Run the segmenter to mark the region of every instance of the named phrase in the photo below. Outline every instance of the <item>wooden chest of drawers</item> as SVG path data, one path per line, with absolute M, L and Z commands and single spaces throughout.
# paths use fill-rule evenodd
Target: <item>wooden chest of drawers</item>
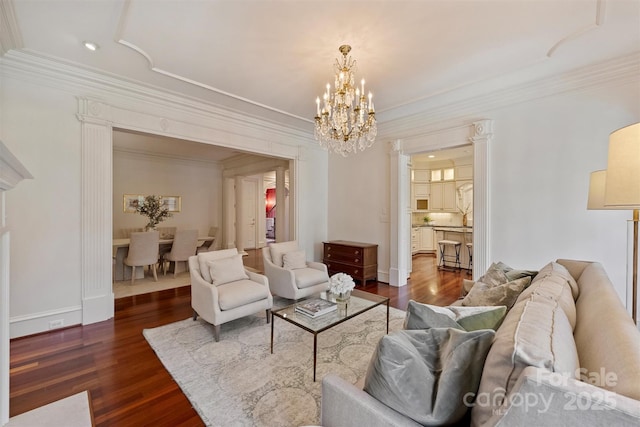
M 363 284 L 370 279 L 377 280 L 377 253 L 378 245 L 374 244 L 362 243 L 337 240 L 335 241 L 324 242 L 324 252 L 323 263 L 326 264 L 330 275 L 340 272 L 348 274 Z

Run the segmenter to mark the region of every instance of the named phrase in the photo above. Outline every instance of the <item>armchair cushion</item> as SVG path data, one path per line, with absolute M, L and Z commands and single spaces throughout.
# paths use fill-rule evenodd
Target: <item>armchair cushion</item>
M 221 310 L 229 310 L 268 298 L 269 296 L 269 292 L 267 287 L 256 282 L 247 279 L 228 283 L 218 286 L 219 306 Z
M 218 286 L 228 283 L 249 278 L 244 268 L 242 261 L 242 254 L 238 254 L 231 257 L 208 261 L 206 262 L 212 279 L 211 282 L 213 285 Z
M 290 241 L 286 242 L 274 243 L 269 244 L 272 262 L 275 265 L 279 267 L 283 267 L 283 258 L 284 254 L 293 251 L 298 250 L 298 246 L 297 241 Z
M 197 254 L 197 258 L 201 275 L 204 280 L 209 283 L 212 283 L 212 279 L 207 262 L 208 261 L 230 257 L 238 253 L 236 248 L 231 248 L 229 249 L 215 251 L 205 252 Z
M 298 289 L 302 289 L 317 285 L 323 282 L 328 282 L 328 278 L 327 274 L 323 271 L 311 268 L 304 268 L 300 269 L 293 270 L 295 278 L 296 285 Z
M 283 255 L 283 267 L 286 269 L 291 270 L 305 268 L 307 267 L 305 250 L 297 250 L 288 252 Z

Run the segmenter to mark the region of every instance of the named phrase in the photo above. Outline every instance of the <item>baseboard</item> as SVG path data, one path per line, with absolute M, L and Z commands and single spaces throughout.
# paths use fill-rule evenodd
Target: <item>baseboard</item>
M 78 306 L 74 306 L 61 309 L 32 314 L 25 316 L 17 316 L 9 319 L 10 327 L 10 337 L 11 339 L 67 327 L 69 326 L 82 324 L 82 307 Z

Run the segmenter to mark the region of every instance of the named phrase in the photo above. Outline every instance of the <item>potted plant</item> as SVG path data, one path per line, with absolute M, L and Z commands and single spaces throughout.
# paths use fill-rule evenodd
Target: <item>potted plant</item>
M 432 220 L 431 219 L 429 215 L 425 215 L 423 218 L 424 223 L 428 225 L 430 224 Z
M 161 196 L 149 195 L 144 198 L 144 202 L 136 207 L 136 212 L 147 217 L 148 218 L 148 222 L 145 227 L 146 231 L 152 230 L 156 228 L 157 224 L 172 216 L 166 207 L 163 206 Z

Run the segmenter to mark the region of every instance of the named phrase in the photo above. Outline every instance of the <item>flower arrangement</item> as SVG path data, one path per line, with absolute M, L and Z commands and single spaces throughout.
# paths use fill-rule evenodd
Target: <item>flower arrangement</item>
M 144 202 L 136 207 L 136 212 L 140 214 L 148 217 L 149 221 L 145 227 L 145 229 L 154 229 L 159 223 L 172 216 L 166 207 L 163 207 L 161 196 L 149 195 L 144 197 Z
M 355 284 L 353 279 L 350 275 L 343 273 L 337 273 L 330 277 L 329 284 L 330 284 L 329 288 L 330 292 L 336 295 L 345 294 L 349 292 L 355 288 Z
M 466 207 L 462 208 L 458 207 L 459 212 L 463 215 L 467 215 L 470 211 L 471 204 L 469 202 Z

